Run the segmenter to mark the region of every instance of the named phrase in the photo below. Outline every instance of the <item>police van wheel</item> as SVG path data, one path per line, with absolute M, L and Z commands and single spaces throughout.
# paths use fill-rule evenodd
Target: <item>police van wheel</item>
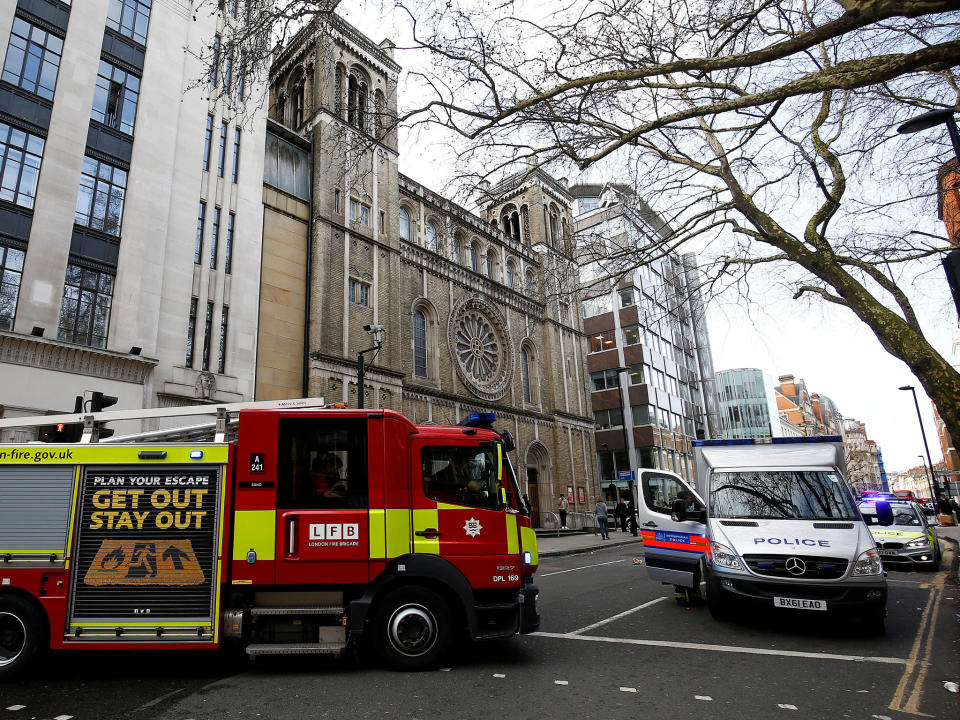
M 14 596 L 1 596 L 0 601 L 0 679 L 12 678 L 26 669 L 42 647 L 43 624 L 39 615 L 32 605 L 22 598 Z
M 377 656 L 389 667 L 399 670 L 425 670 L 435 668 L 446 654 L 451 642 L 453 631 L 451 613 L 445 601 L 436 593 L 426 588 L 411 588 L 394 589 L 384 597 L 375 615 L 374 628 L 374 646 Z

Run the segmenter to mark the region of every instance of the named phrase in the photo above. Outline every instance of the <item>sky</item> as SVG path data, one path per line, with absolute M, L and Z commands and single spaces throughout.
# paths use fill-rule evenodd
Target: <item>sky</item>
M 879 444 L 888 474 L 918 466 L 925 451 L 912 393 L 898 390 L 899 386 L 915 385 L 929 451 L 934 464 L 942 459 L 931 402 L 905 364 L 887 353 L 866 326 L 845 309 L 783 299 L 755 283 L 750 307 L 731 299 L 708 305 L 708 321 L 715 371 L 743 367 L 761 367 L 777 385 L 780 374 L 805 380 L 808 391 L 828 395 L 836 404 L 842 415 L 865 423 L 868 438 Z M 420 128 L 416 133 L 400 132 L 400 171 L 437 192 L 449 195 L 447 184 L 457 169 L 443 137 Z M 934 271 L 915 279 L 911 292 L 927 339 L 951 362 L 960 364 L 960 357 L 951 358 L 952 340 L 957 328 L 957 317 L 943 273 Z M 340 4 L 337 12 L 377 42 L 387 36 L 403 45 L 403 26 L 392 19 L 377 0 L 356 0 Z M 407 69 L 415 65 L 417 59 L 399 49 L 394 58 Z M 401 105 L 405 102 L 405 73 L 401 73 L 399 93 Z M 931 202 L 930 213 L 936 219 L 936 208 Z M 593 173 L 588 181 L 599 181 Z

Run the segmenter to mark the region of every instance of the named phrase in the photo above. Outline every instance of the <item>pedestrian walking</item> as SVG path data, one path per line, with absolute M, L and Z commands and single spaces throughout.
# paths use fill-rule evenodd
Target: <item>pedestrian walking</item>
M 567 529 L 566 523 L 567 513 L 567 508 L 568 502 L 566 496 L 559 496 L 558 509 L 560 520 L 561 529 Z
M 628 510 L 627 505 L 624 501 L 622 495 L 616 507 L 616 516 L 619 522 L 621 532 L 627 532 L 627 526 Z
M 630 531 L 634 537 L 638 537 L 638 526 L 636 509 L 632 498 L 628 500 L 627 505 L 628 520 Z
M 949 502 L 956 523 L 960 524 L 960 507 L 957 502 L 956 498 L 950 497 Z
M 608 510 L 605 500 L 601 498 L 596 502 L 595 511 L 598 527 L 599 527 L 602 539 L 609 539 Z

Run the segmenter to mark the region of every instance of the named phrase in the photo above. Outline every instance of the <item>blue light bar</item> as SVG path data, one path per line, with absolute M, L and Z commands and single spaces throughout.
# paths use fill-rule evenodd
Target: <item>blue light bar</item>
M 750 438 L 742 438 L 740 439 L 724 439 L 696 440 L 692 442 L 695 447 L 705 446 L 703 447 L 716 446 L 754 445 L 755 443 L 754 439 Z
M 190 458 L 194 460 L 199 460 L 203 458 L 203 450 L 191 450 L 189 454 Z
M 815 436 L 793 437 L 775 437 L 771 440 L 775 444 L 817 443 L 828 442 L 842 442 L 841 436 L 837 435 L 830 435 L 828 436 Z
M 491 428 L 496 418 L 496 414 L 492 412 L 485 412 L 483 413 L 475 412 L 463 418 L 458 424 L 459 426 L 468 427 Z

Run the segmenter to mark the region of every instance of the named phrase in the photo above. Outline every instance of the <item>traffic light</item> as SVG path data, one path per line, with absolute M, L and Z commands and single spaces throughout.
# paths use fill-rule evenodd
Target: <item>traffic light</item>
M 83 423 L 59 423 L 51 425 L 38 427 L 38 440 L 51 443 L 71 443 L 78 442 L 82 436 L 83 430 Z M 83 396 L 76 396 L 73 412 L 78 414 L 83 412 L 84 399 Z
M 118 401 L 117 396 L 110 396 L 98 391 L 92 391 L 90 399 L 90 412 L 99 412 L 108 407 L 115 405 Z M 104 427 L 105 423 L 101 422 L 96 422 L 97 438 L 104 439 L 114 435 L 114 429 L 109 429 Z

